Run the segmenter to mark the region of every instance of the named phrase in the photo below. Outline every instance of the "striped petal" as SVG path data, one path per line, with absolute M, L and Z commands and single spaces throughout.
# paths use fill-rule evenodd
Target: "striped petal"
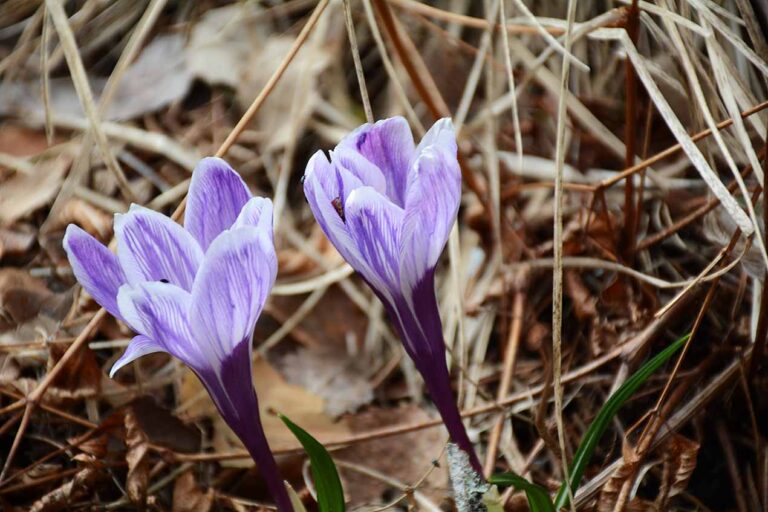
M 235 229 L 240 227 L 249 226 L 255 227 L 266 234 L 271 240 L 273 237 L 273 204 L 270 199 L 261 197 L 254 197 L 245 204 L 232 227 Z
M 216 157 L 209 157 L 201 160 L 194 170 L 189 189 L 185 217 L 184 226 L 198 242 L 204 251 L 220 233 L 232 226 L 244 206 L 252 197 L 247 186 L 237 172 L 224 160 Z
M 83 287 L 94 299 L 101 306 L 114 316 L 122 319 L 117 304 L 117 296 L 119 288 L 126 282 L 126 277 L 118 261 L 117 256 L 95 238 L 74 224 L 70 224 L 67 228 L 63 242 L 64 247 L 75 277 Z
M 203 257 L 203 253 L 199 245 L 187 231 L 169 218 L 157 212 L 134 204 L 126 215 L 115 215 L 115 232 L 118 243 L 118 258 L 130 284 L 136 284 L 147 281 L 164 281 L 178 286 L 188 291 L 191 290 L 195 275 Z
M 412 134 L 407 122 L 403 117 L 394 117 L 379 121 L 374 124 L 365 124 L 357 129 L 341 141 L 338 148 L 347 148 L 357 152 L 381 170 L 386 182 L 386 194 L 397 206 L 403 206 L 405 199 L 405 191 L 409 166 L 414 154 L 415 146 Z M 365 184 L 373 186 L 373 182 Z
M 126 284 L 120 288 L 118 295 L 118 306 L 127 323 L 138 333 L 154 341 L 158 346 L 194 369 L 217 367 L 217 362 L 205 358 L 190 328 L 189 315 L 191 296 L 188 292 L 174 285 L 158 282 L 145 282 L 134 286 Z
M 360 185 L 359 181 L 355 182 L 352 177 L 345 181 L 343 172 L 339 175 L 320 150 L 309 161 L 304 178 L 304 192 L 313 214 L 328 238 L 343 257 L 354 267 L 360 260 L 359 253 L 351 238 L 346 224 L 343 198 L 345 186 L 352 188 Z
M 212 244 L 206 255 L 193 288 L 190 320 L 195 333 L 208 356 L 222 360 L 231 353 L 236 345 L 246 339 L 250 341 L 253 330 L 275 280 L 277 271 L 277 261 L 272 240 L 265 232 L 249 226 L 223 232 Z
M 370 284 L 374 286 L 380 293 L 389 294 L 390 300 L 399 293 L 399 260 L 400 230 L 404 211 L 370 187 L 362 187 L 353 191 L 346 204 L 347 220 L 350 235 L 360 254 L 360 258 L 364 264 L 356 268 Z
M 162 346 L 146 336 L 142 335 L 136 335 L 131 341 L 123 354 L 113 365 L 109 374 L 110 378 L 114 377 L 117 371 L 142 356 L 153 353 L 166 352 Z
M 431 146 L 423 150 L 414 164 L 409 179 L 402 233 L 400 253 L 401 261 L 400 283 L 403 290 L 413 290 L 429 271 L 434 268 L 444 247 L 456 218 L 460 200 L 461 186 L 461 174 L 455 155 L 437 146 Z

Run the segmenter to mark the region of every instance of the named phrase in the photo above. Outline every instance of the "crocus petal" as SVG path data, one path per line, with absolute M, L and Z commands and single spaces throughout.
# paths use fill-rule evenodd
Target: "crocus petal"
M 345 222 L 344 203 L 338 195 L 338 184 L 335 171 L 322 152 L 318 151 L 309 161 L 304 178 L 304 192 L 313 214 L 326 235 L 343 257 L 354 267 L 360 259 L 359 253 L 352 240 Z
M 340 167 L 350 173 L 360 181 L 360 186 L 365 185 L 372 187 L 383 195 L 387 195 L 387 183 L 383 173 L 379 168 L 364 157 L 359 153 L 347 147 L 341 147 L 331 153 L 331 159 L 333 167 Z M 351 193 L 351 189 L 348 188 L 346 196 Z
M 360 268 L 355 267 L 378 292 L 395 296 L 399 287 L 399 258 L 400 230 L 403 219 L 403 210 L 370 187 L 361 187 L 352 192 L 346 204 L 347 220 L 350 235 L 360 253 L 362 259 L 366 264 Z
M 192 334 L 189 323 L 190 293 L 174 285 L 160 282 L 144 282 L 135 286 L 125 285 L 120 288 L 118 295 L 118 306 L 127 323 L 137 332 L 153 340 L 163 349 L 194 369 L 213 367 L 217 367 L 218 362 L 204 358 L 199 346 Z
M 394 117 L 371 124 L 367 124 L 362 126 L 343 139 L 339 144 L 339 148 L 349 148 L 358 152 L 382 171 L 387 184 L 387 196 L 400 207 L 404 204 L 408 169 L 414 153 L 414 143 L 412 134 L 407 122 L 403 117 Z
M 449 153 L 435 146 L 430 146 L 424 150 L 415 163 L 409 179 L 401 241 L 401 267 L 400 280 L 403 290 L 412 290 L 430 269 L 434 268 L 449 236 L 458 211 L 461 189 L 461 174 L 455 154 Z
M 189 291 L 203 256 L 201 248 L 192 236 L 179 225 L 166 216 L 149 209 L 133 205 L 128 214 L 115 216 L 115 232 L 118 243 L 118 258 L 130 284 L 136 284 L 147 281 L 159 281 L 163 280 Z
M 112 379 L 118 370 L 142 356 L 153 353 L 165 352 L 162 346 L 146 336 L 142 335 L 136 335 L 131 341 L 123 354 L 113 365 L 110 371 L 109 375 Z
M 184 225 L 199 243 L 204 251 L 220 233 L 232 226 L 247 201 L 251 198 L 251 194 L 241 177 L 221 158 L 209 157 L 201 160 L 194 170 L 189 188 Z
M 117 304 L 117 296 L 119 288 L 126 282 L 126 277 L 119 263 L 116 255 L 96 239 L 76 225 L 70 224 L 67 228 L 63 242 L 64 247 L 74 274 L 77 280 L 96 302 L 114 316 L 122 319 Z
M 456 155 L 457 151 L 456 135 L 451 118 L 442 118 L 433 124 L 424 136 L 417 147 L 413 159 L 417 159 L 426 148 L 433 146 L 445 151 L 449 154 Z
M 232 227 L 234 229 L 241 227 L 248 226 L 255 227 L 266 234 L 271 240 L 273 237 L 273 204 L 270 199 L 261 197 L 254 197 L 246 203 Z
M 272 240 L 267 234 L 253 227 L 247 226 L 223 232 L 209 247 L 193 288 L 190 321 L 202 347 L 221 360 L 232 352 L 235 345 L 246 339 L 250 340 L 254 327 L 276 278 L 277 261 Z

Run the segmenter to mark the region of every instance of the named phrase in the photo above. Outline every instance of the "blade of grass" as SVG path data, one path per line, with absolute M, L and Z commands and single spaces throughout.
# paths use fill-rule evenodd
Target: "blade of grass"
M 554 506 L 546 489 L 536 484 L 530 482 L 523 477 L 512 472 L 502 474 L 494 475 L 489 479 L 490 483 L 502 486 L 511 486 L 518 490 L 525 492 L 531 512 L 555 512 Z
M 690 335 L 685 335 L 670 345 L 646 363 L 621 386 L 605 403 L 589 427 L 574 456 L 570 472 L 571 488 L 575 494 L 587 465 L 593 454 L 600 439 L 607 429 L 614 416 L 623 405 L 639 388 L 648 378 L 684 345 Z M 559 490 L 555 502 L 555 509 L 559 510 L 568 505 L 569 501 L 566 484 L 564 483 Z
M 308 433 L 285 416 L 279 413 L 280 418 L 292 432 L 300 442 L 309 456 L 312 474 L 317 493 L 317 499 L 320 512 L 345 512 L 345 506 L 342 485 L 335 464 L 324 446 Z

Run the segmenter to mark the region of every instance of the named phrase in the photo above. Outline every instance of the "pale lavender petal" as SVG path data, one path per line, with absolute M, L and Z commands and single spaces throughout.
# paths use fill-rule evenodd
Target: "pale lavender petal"
M 199 243 L 203 250 L 207 249 L 214 239 L 223 231 L 231 227 L 246 203 L 252 196 L 247 186 L 237 172 L 232 169 L 227 162 L 222 159 L 214 157 L 209 157 L 201 160 L 193 172 L 188 194 L 184 225 Z
M 359 180 L 359 186 L 366 185 L 372 187 L 383 195 L 387 195 L 387 182 L 381 170 L 359 153 L 347 147 L 340 147 L 331 153 L 331 162 L 334 167 L 339 167 L 347 171 Z M 347 189 L 347 196 L 352 191 Z
M 444 247 L 456 218 L 460 200 L 461 186 L 461 174 L 455 153 L 450 153 L 434 145 L 424 149 L 415 163 L 409 179 L 401 241 L 401 265 L 400 282 L 404 290 L 413 289 L 429 270 L 434 268 Z
M 434 146 L 439 148 L 455 156 L 457 153 L 457 145 L 455 132 L 451 118 L 442 118 L 433 124 L 424 136 L 418 145 L 414 154 L 413 160 L 417 159 L 426 148 Z
M 406 120 L 401 117 L 394 117 L 371 124 L 363 125 L 341 141 L 338 148 L 349 148 L 357 151 L 382 171 L 387 184 L 387 190 L 386 195 L 399 206 L 403 206 L 405 199 L 405 190 L 408 170 L 415 151 L 413 136 Z
M 396 295 L 399 288 L 399 260 L 400 232 L 404 213 L 400 208 L 370 187 L 362 187 L 355 190 L 350 196 L 346 204 L 347 219 L 350 235 L 366 265 L 361 268 L 356 268 L 370 284 L 383 294 Z
M 136 284 L 147 281 L 164 281 L 179 286 L 187 291 L 191 290 L 195 275 L 203 257 L 203 252 L 197 242 L 186 230 L 166 216 L 149 209 L 133 205 L 127 214 L 115 216 L 115 232 L 118 244 L 118 258 L 130 284 Z
M 191 294 L 175 285 L 158 282 L 145 282 L 134 286 L 126 284 L 120 288 L 118 295 L 118 306 L 127 323 L 137 332 L 155 341 L 157 345 L 195 370 L 218 367 L 221 362 L 203 357 L 200 345 L 193 336 L 189 323 L 189 312 L 191 300 Z
M 123 354 L 113 365 L 109 374 L 110 378 L 114 377 L 117 371 L 140 357 L 151 353 L 166 352 L 163 347 L 156 342 L 144 335 L 136 335 L 131 341 Z
M 246 339 L 250 340 L 254 327 L 276 278 L 277 260 L 271 236 L 253 227 L 247 226 L 223 232 L 209 247 L 193 288 L 190 322 L 202 346 L 220 359 L 231 353 L 235 345 Z
M 115 254 L 96 239 L 74 224 L 70 224 L 67 228 L 63 242 L 63 246 L 66 252 L 75 277 L 82 286 L 94 299 L 97 303 L 115 317 L 122 318 L 117 305 L 117 296 L 119 288 L 126 282 L 126 278 Z
M 304 178 L 304 192 L 313 214 L 326 235 L 343 257 L 354 267 L 360 259 L 359 253 L 351 239 L 345 222 L 344 203 L 340 197 L 336 171 L 331 165 L 322 152 L 318 151 L 309 161 Z
M 232 227 L 234 229 L 241 227 L 248 226 L 255 227 L 268 235 L 271 240 L 273 236 L 273 204 L 270 199 L 261 197 L 254 197 L 245 204 Z

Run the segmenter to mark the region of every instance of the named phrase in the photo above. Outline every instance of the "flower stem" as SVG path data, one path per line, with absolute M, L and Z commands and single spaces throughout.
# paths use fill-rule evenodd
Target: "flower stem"
M 256 463 L 260 473 L 264 479 L 277 507 L 278 512 L 294 512 L 285 485 L 279 472 L 276 462 L 269 446 L 263 430 L 259 416 L 257 411 L 256 423 L 245 430 L 240 437 L 249 452 Z
M 466 431 L 450 385 L 450 378 L 447 367 L 443 358 L 442 363 L 434 360 L 427 372 L 421 371 L 427 388 L 439 412 L 453 443 L 468 455 L 470 463 L 481 478 L 483 473 L 482 466 Z

